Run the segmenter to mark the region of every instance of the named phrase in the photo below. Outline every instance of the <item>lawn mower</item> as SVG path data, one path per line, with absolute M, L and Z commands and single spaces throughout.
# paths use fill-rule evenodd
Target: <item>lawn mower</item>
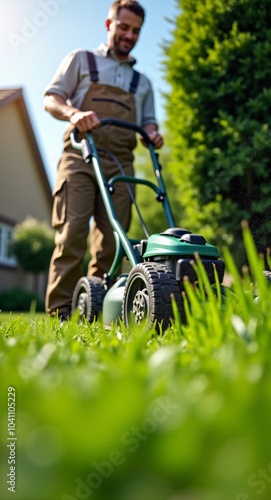
M 140 127 L 132 123 L 104 117 L 101 121 L 101 127 L 108 126 L 127 128 L 141 135 L 148 150 L 153 169 L 154 182 L 143 178 L 126 176 L 120 166 L 120 174 L 106 181 L 103 172 L 99 155 L 92 133 L 88 131 L 82 140 L 78 140 L 78 130 L 74 129 L 71 134 L 72 147 L 80 151 L 85 162 L 92 165 L 114 235 L 116 244 L 115 256 L 110 269 L 103 279 L 95 277 L 81 277 L 75 287 L 72 299 L 72 314 L 76 311 L 80 319 L 85 318 L 91 323 L 101 315 L 105 327 L 110 327 L 114 321 L 121 320 L 129 328 L 141 328 L 145 323 L 150 330 L 153 326 L 163 332 L 170 325 L 173 317 L 173 297 L 182 319 L 184 312 L 182 293 L 184 289 L 184 281 L 187 280 L 196 285 L 198 281 L 198 275 L 193 264 L 197 255 L 200 259 L 211 284 L 222 283 L 225 266 L 215 246 L 208 244 L 203 236 L 182 228 L 176 227 L 162 175 L 162 168 L 159 162 L 159 158 L 146 132 Z M 162 206 L 167 223 L 167 228 L 161 228 L 161 232 L 149 235 L 145 230 L 146 238 L 139 240 L 130 240 L 118 220 L 111 197 L 117 182 L 126 182 L 141 223 L 145 225 L 131 189 L 131 184 L 139 184 L 147 186 L 153 193 L 155 198 Z M 124 256 L 128 259 L 131 269 L 127 274 L 119 272 Z

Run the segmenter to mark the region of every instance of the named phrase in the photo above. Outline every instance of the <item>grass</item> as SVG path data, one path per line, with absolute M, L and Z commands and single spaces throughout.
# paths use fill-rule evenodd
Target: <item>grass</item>
M 107 331 L 100 322 L 77 324 L 76 319 L 60 327 L 57 321 L 34 313 L 19 315 L 0 313 L 1 346 L 0 351 L 1 384 L 0 389 L 1 419 L 1 499 L 7 500 L 13 496 L 6 482 L 10 473 L 7 406 L 9 386 L 16 389 L 16 497 L 20 500 L 217 500 L 269 500 L 271 496 L 271 445 L 270 428 L 271 406 L 271 336 L 271 289 L 262 277 L 263 261 L 257 255 L 248 229 L 244 227 L 244 239 L 255 286 L 251 287 L 251 277 L 247 272 L 241 279 L 230 256 L 225 254 L 227 266 L 234 278 L 233 290 L 227 290 L 225 302 L 222 295 L 215 297 L 207 285 L 207 298 L 202 285 L 196 293 L 187 285 L 186 292 L 192 308 L 187 307 L 188 325 L 182 325 L 178 317 L 162 337 L 153 332 L 132 332 L 117 324 Z M 205 278 L 200 269 L 202 283 Z

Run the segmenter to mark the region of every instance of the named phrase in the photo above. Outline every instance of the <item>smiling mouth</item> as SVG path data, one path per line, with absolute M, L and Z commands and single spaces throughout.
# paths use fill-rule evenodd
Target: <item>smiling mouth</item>
M 121 44 L 122 43 L 131 47 L 133 46 L 133 43 L 131 41 L 125 40 L 121 40 Z

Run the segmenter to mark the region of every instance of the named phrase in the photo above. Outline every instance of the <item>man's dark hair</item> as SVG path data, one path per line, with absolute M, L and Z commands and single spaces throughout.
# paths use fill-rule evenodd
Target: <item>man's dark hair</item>
M 143 7 L 135 0 L 115 0 L 117 1 L 113 2 L 110 8 L 109 15 L 110 19 L 117 18 L 119 13 L 122 8 L 124 8 L 132 12 L 136 15 L 142 18 L 142 22 L 144 22 L 145 16 L 145 11 Z

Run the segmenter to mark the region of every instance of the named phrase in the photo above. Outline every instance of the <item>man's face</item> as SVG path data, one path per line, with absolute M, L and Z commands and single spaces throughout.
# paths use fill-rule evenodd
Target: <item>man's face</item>
M 112 20 L 107 19 L 106 24 L 107 30 L 108 32 L 107 45 L 115 51 L 115 53 L 119 59 L 126 59 L 130 52 L 133 48 L 137 42 L 142 24 L 142 18 L 136 15 L 132 12 L 125 8 L 122 8 L 119 13 L 117 18 Z

